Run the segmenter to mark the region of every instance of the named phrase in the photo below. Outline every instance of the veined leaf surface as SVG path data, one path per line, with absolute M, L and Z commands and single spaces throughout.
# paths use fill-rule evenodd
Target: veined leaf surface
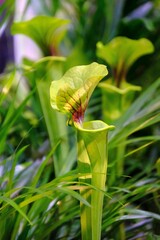
M 63 113 L 66 113 L 69 117 L 71 121 L 72 122 L 81 123 L 83 120 L 85 111 L 89 100 L 93 91 L 101 79 L 105 77 L 108 73 L 106 66 L 95 62 L 88 65 L 77 66 L 72 68 L 68 70 L 60 80 L 52 82 L 50 90 L 51 104 L 53 108 Z

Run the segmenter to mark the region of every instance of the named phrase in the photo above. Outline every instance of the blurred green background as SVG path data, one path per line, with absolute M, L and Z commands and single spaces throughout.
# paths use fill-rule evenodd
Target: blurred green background
M 108 79 L 104 79 L 96 89 L 91 99 L 85 116 L 85 120 L 100 119 L 115 125 L 115 130 L 109 134 L 109 165 L 103 213 L 102 232 L 102 239 L 131 239 L 160 239 L 160 233 L 160 177 L 160 78 L 160 0 L 149 1 L 145 0 L 67 0 L 49 0 L 29 1 L 0 0 L 0 6 L 0 200 L 1 204 L 0 215 L 0 240 L 49 239 L 81 239 L 81 234 L 79 216 L 79 204 L 82 200 L 78 192 L 77 169 L 76 138 L 75 131 L 66 124 L 67 119 L 61 114 L 55 112 L 51 109 L 49 91 L 51 81 L 59 79 L 70 67 L 88 64 L 95 61 L 106 65 L 109 71 Z M 151 45 L 151 50 L 146 43 L 142 46 L 138 45 L 136 50 L 123 41 L 127 38 L 132 40 L 147 39 Z M 131 86 L 139 89 L 132 94 L 123 95 L 122 92 Z M 102 50 L 102 54 L 98 53 L 98 43 L 109 46 L 106 53 Z M 130 66 L 126 69 L 130 57 L 134 55 L 136 51 L 138 55 Z M 114 42 L 117 37 L 122 37 L 120 44 L 114 51 Z M 117 71 L 119 73 L 120 85 L 115 84 Z M 104 82 L 110 83 L 109 91 L 105 91 Z M 111 64 L 110 57 L 117 61 L 117 65 Z M 139 54 L 144 46 L 146 53 Z M 115 111 L 120 111 L 115 119 Z M 125 82 L 123 73 L 125 69 Z

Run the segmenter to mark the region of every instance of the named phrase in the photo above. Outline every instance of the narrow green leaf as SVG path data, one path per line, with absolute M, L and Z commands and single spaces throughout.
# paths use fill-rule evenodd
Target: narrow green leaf
M 82 196 L 78 193 L 72 190 L 67 187 L 60 187 L 59 189 L 60 191 L 72 196 L 73 197 L 78 200 L 84 204 L 89 207 L 91 207 L 90 203 L 88 201 L 87 202 L 85 198 L 82 197 L 84 196 Z
M 124 114 L 122 115 L 120 119 L 118 119 L 116 123 L 115 122 L 116 127 L 115 131 L 111 133 L 109 137 L 109 141 L 115 144 L 119 142 L 126 137 L 130 135 L 130 134 L 143 128 L 153 124 L 159 121 L 159 117 L 156 113 L 159 111 L 160 107 L 159 95 L 157 96 L 156 92 L 160 91 L 159 90 L 160 84 L 160 79 L 156 79 L 158 80 L 156 81 L 139 96 Z
M 19 206 L 20 205 L 15 204 L 17 203 L 15 202 L 11 199 L 4 196 L 0 196 L 0 200 L 5 202 L 12 206 L 16 211 L 17 211 L 28 221 L 31 226 L 32 224 L 32 223 L 25 213 L 23 211 Z
M 125 126 L 123 127 L 125 128 L 120 128 L 116 133 L 113 138 L 110 139 L 109 143 L 109 147 L 114 147 L 121 142 L 127 138 L 125 137 L 127 137 L 135 132 L 139 131 L 140 130 L 150 126 L 156 123 L 160 122 L 160 114 L 157 114 L 153 116 L 143 116 L 143 117 L 138 119 L 137 121 L 133 121 Z
M 37 194 L 33 196 L 26 198 L 26 200 L 22 201 L 20 204 L 20 206 L 21 208 L 30 204 L 31 203 L 43 198 L 46 197 L 52 200 L 53 200 L 53 197 L 51 197 L 53 193 L 53 191 L 49 190 L 51 191 L 47 191 L 40 193 L 42 194 Z
M 154 143 L 154 141 L 152 141 L 150 142 L 145 144 L 129 152 L 124 155 L 124 157 L 127 157 L 145 148 Z
M 15 71 L 14 71 L 10 74 L 5 76 L 5 78 L 2 77 L 2 84 L 4 84 L 1 91 L 0 98 L 0 104 L 1 106 L 4 100 L 7 96 L 7 95 L 9 92 L 13 82 L 15 78 Z
M 148 102 L 152 107 L 152 101 L 156 100 L 155 99 L 155 97 L 154 97 L 156 92 L 160 87 L 160 78 L 159 78 L 154 82 L 143 92 L 141 94 L 134 102 L 128 110 L 121 118 L 119 122 L 119 125 L 124 124 L 124 121 L 130 122 L 135 116 L 143 107 L 144 110 L 144 107 L 148 108 Z M 115 133 L 114 131 L 113 135 Z M 157 103 L 157 100 L 156 101 Z
M 15 109 L 15 104 L 14 99 L 10 106 L 7 113 L 6 114 L 5 118 L 1 126 L 2 126 L 0 130 L 0 142 L 1 146 L 0 149 L 0 153 L 2 153 L 4 149 L 5 145 L 5 141 L 8 133 L 10 129 L 21 114 L 23 110 L 26 105 L 27 101 L 29 100 L 32 95 L 34 91 L 32 91 L 23 101 L 20 105 L 16 108 Z M 16 111 L 14 110 L 16 109 Z
M 37 172 L 32 181 L 32 187 L 36 187 L 37 184 L 44 169 L 47 163 L 52 156 L 56 149 L 60 143 L 60 142 L 59 140 L 55 146 L 54 146 L 46 157 L 45 159 L 40 166 Z
M 13 185 L 14 180 L 13 182 L 13 180 L 15 172 L 16 165 L 19 158 L 21 154 L 25 151 L 28 146 L 29 145 L 25 146 L 15 153 L 13 155 L 12 166 L 10 170 L 8 183 L 7 186 L 7 190 L 11 190 Z
M 151 141 L 155 142 L 156 141 L 160 141 L 160 136 L 154 135 L 152 136 L 148 136 L 131 138 L 127 140 L 122 143 L 121 144 L 121 145 L 132 144 L 137 143 L 135 144 L 140 144 L 142 142 L 147 141 Z
M 157 173 L 160 175 L 160 157 L 156 162 Z
M 126 215 L 119 217 L 120 218 L 116 220 L 125 220 L 134 219 L 138 218 L 136 219 L 143 218 L 149 218 L 147 217 L 152 218 L 159 220 L 160 220 L 160 215 L 152 212 L 142 210 L 134 209 L 128 209 L 128 211 L 129 215 Z M 129 214 L 131 213 L 132 215 Z

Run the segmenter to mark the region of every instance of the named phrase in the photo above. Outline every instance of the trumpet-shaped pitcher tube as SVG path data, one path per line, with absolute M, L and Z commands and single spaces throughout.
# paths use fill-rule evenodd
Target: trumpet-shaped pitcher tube
M 107 169 L 107 146 L 108 130 L 113 129 L 113 126 L 110 126 L 105 123 L 101 121 L 89 121 L 91 122 L 86 122 L 82 125 L 76 125 L 77 132 L 78 152 L 78 167 L 80 176 L 79 177 L 80 182 L 93 185 L 90 189 L 85 187 L 81 191 L 82 196 L 90 203 L 91 207 L 89 207 L 81 203 L 81 217 L 82 239 L 85 240 L 91 239 L 94 240 L 100 240 L 101 234 L 102 211 L 103 209 L 103 200 L 105 188 Z
M 83 122 L 85 111 L 92 93 L 100 80 L 104 78 L 108 73 L 106 66 L 95 62 L 88 65 L 76 66 L 68 70 L 59 81 L 53 81 L 50 88 L 50 92 L 51 104 L 53 108 L 68 115 L 68 123 L 76 128 L 77 132 L 78 160 L 79 180 L 83 185 L 80 192 L 84 199 L 89 202 L 90 206 L 81 203 L 81 230 L 82 240 L 100 240 L 101 234 L 102 209 L 106 178 L 107 168 L 107 134 L 109 129 L 113 128 L 113 126 L 108 126 L 105 122 L 99 121 Z

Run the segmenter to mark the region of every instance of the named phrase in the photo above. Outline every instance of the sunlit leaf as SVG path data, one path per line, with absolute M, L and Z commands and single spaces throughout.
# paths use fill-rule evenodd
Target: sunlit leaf
M 87 65 L 77 66 L 72 68 L 68 70 L 60 80 L 52 82 L 50 90 L 51 104 L 53 108 L 63 113 L 66 113 L 73 122 L 79 122 L 83 121 L 84 113 L 88 104 L 88 102 L 93 91 L 101 79 L 107 75 L 108 73 L 106 66 L 94 62 L 94 63 Z
M 144 38 L 138 39 L 140 40 L 135 40 L 124 37 L 117 37 L 112 40 L 112 41 L 105 45 L 104 45 L 100 42 L 98 42 L 97 47 L 97 55 L 101 58 L 105 60 L 114 68 L 120 68 L 123 64 L 126 71 L 127 70 L 128 70 L 131 65 L 140 57 L 146 54 L 152 53 L 154 49 L 153 44 L 148 40 Z
M 2 76 L 2 79 L 0 79 L 3 85 L 1 90 L 0 99 L 0 104 L 1 106 L 3 102 L 8 95 L 13 83 L 15 79 L 15 72 L 13 71 L 12 73 L 6 76 L 5 76 L 4 80 Z

